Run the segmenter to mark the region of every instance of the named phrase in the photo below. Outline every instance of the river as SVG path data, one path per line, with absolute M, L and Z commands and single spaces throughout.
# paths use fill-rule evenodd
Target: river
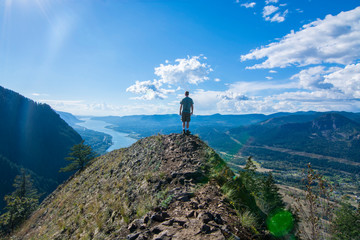
M 96 131 L 101 132 L 108 134 L 112 136 L 112 139 L 113 145 L 108 148 L 106 152 L 109 152 L 113 150 L 121 148 L 128 147 L 132 144 L 138 140 L 129 137 L 127 133 L 118 132 L 114 130 L 105 127 L 112 125 L 103 121 L 95 120 L 90 119 L 92 118 L 81 118 L 79 119 L 85 122 L 77 123 L 78 126 L 85 127 L 85 128 Z

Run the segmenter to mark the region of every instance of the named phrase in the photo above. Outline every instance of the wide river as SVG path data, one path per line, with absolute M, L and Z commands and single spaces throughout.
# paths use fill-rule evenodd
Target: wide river
M 111 135 L 112 139 L 113 145 L 108 148 L 106 152 L 109 152 L 113 150 L 121 148 L 128 147 L 132 144 L 138 140 L 129 137 L 127 133 L 118 132 L 108 128 L 105 127 L 112 125 L 103 121 L 95 120 L 93 120 L 89 118 L 81 118 L 79 119 L 85 122 L 77 123 L 77 125 L 78 125 L 86 128 L 92 130 L 105 133 Z

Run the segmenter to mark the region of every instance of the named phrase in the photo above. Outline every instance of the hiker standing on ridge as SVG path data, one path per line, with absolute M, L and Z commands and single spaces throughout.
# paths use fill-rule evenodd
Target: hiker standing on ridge
M 193 106 L 194 102 L 193 101 L 189 96 L 189 92 L 187 90 L 185 93 L 185 98 L 182 99 L 180 103 L 180 110 L 179 115 L 181 115 L 182 124 L 183 130 L 183 134 L 185 134 L 189 135 L 190 133 L 189 128 L 189 124 L 194 107 Z M 186 123 L 186 132 L 185 129 L 185 121 Z

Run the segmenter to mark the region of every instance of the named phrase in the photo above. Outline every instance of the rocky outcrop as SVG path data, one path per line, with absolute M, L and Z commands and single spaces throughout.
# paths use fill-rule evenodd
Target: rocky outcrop
M 176 134 L 160 135 L 142 139 L 128 148 L 116 150 L 98 158 L 83 172 L 75 174 L 71 179 L 61 186 L 42 203 L 40 209 L 13 235 L 12 239 L 91 239 L 159 239 L 265 239 L 264 235 L 257 237 L 249 230 L 241 226 L 236 213 L 232 206 L 222 193 L 215 176 L 232 179 L 233 174 L 217 154 L 196 136 L 187 136 Z
M 150 212 L 140 219 L 135 219 L 128 227 L 130 234 L 127 235 L 127 239 L 218 239 L 241 239 L 250 239 L 252 235 L 238 224 L 236 224 L 238 221 L 236 213 L 228 204 L 220 192 L 218 187 L 211 183 L 209 183 L 197 190 L 196 194 L 185 192 L 174 195 L 173 199 L 167 208 L 157 208 Z M 183 197 L 185 194 L 186 198 Z

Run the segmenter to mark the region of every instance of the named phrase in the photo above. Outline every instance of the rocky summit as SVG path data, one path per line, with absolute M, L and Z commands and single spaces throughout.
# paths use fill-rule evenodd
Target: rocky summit
M 265 239 L 266 237 L 260 233 L 255 234 L 246 228 L 242 226 L 230 200 L 225 197 L 221 190 L 221 183 L 234 177 L 232 172 L 215 152 L 196 136 L 187 136 L 176 134 L 153 136 L 139 140 L 130 147 L 113 151 L 98 158 L 82 172 L 78 172 L 46 198 L 38 209 L 25 224 L 12 235 L 10 239 L 128 239 L 132 240 L 159 239 Z

